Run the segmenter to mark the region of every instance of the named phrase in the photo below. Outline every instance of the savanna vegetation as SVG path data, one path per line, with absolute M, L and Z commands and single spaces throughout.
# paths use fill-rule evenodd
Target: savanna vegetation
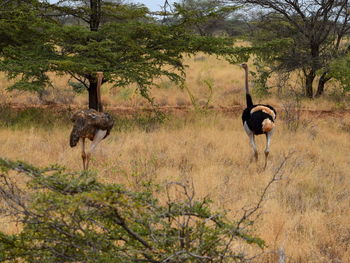
M 0 145 L 0 262 L 285 262 L 350 262 L 350 188 L 348 152 L 350 145 L 350 113 L 349 108 L 348 1 L 234 1 L 186 0 L 172 7 L 165 2 L 164 9 L 158 12 L 150 12 L 146 7 L 117 1 L 59 1 L 57 5 L 49 2 L 16 0 L 0 3 L 1 58 L 0 63 Z M 77 109 L 89 107 L 97 108 L 95 71 L 103 71 L 102 102 L 104 109 L 115 117 L 115 124 L 111 135 L 101 142 L 93 157 L 90 171 L 82 171 L 80 148 L 69 148 L 70 116 Z M 265 137 L 256 137 L 261 157 L 256 163 L 252 161 L 252 152 L 239 115 L 245 106 L 244 89 L 244 73 L 236 64 L 248 61 L 254 102 L 272 104 L 277 110 L 276 131 L 272 138 L 271 153 L 267 168 L 263 169 L 263 149 Z

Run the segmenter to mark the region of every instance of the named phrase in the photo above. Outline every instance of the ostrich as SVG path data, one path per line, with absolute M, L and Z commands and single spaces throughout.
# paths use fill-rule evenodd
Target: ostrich
M 81 110 L 78 111 L 72 115 L 71 120 L 74 123 L 72 131 L 70 135 L 70 146 L 75 147 L 81 138 L 82 144 L 82 149 L 83 169 L 86 170 L 88 169 L 90 158 L 93 151 L 100 142 L 109 135 L 112 128 L 114 124 L 113 118 L 107 113 L 102 112 L 102 107 L 100 97 L 100 87 L 102 82 L 103 74 L 102 72 L 98 72 L 97 75 L 98 82 L 97 83 L 97 89 L 98 107 L 100 111 L 97 111 L 93 109 Z M 89 151 L 86 152 L 85 147 L 85 141 L 86 137 L 92 141 Z
M 276 111 L 272 106 L 268 105 L 260 104 L 254 105 L 249 91 L 248 82 L 248 67 L 245 63 L 240 65 L 245 71 L 245 87 L 247 108 L 243 111 L 242 118 L 244 128 L 246 132 L 249 137 L 250 143 L 252 147 L 254 152 L 254 156 L 256 161 L 258 160 L 258 155 L 257 148 L 255 142 L 255 135 L 266 134 L 265 162 L 264 169 L 266 168 L 268 155 L 269 155 L 269 150 L 271 137 L 274 131 L 274 122 L 276 118 Z

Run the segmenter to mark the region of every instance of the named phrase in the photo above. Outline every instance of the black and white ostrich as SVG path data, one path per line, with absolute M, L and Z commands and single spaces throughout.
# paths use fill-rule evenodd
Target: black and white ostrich
M 245 63 L 240 65 L 245 71 L 245 87 L 247 108 L 243 111 L 242 118 L 244 128 L 246 132 L 249 137 L 250 143 L 252 147 L 254 152 L 254 156 L 256 161 L 258 160 L 258 153 L 257 148 L 255 142 L 255 135 L 266 134 L 265 162 L 264 170 L 266 168 L 269 151 L 270 144 L 272 133 L 273 135 L 275 125 L 274 122 L 276 118 L 276 112 L 274 108 L 270 105 L 258 104 L 254 105 L 249 91 L 248 82 L 248 67 Z
M 92 109 L 80 110 L 75 113 L 71 118 L 71 120 L 74 124 L 72 131 L 70 135 L 70 146 L 75 147 L 81 138 L 82 144 L 82 149 L 83 169 L 86 170 L 88 169 L 90 158 L 93 151 L 100 142 L 109 135 L 112 128 L 114 124 L 114 120 L 110 114 L 102 112 L 102 106 L 100 96 L 100 88 L 102 81 L 103 76 L 102 72 L 98 72 L 97 75 L 98 82 L 97 85 L 99 111 Z M 85 149 L 85 140 L 86 138 L 92 141 L 90 148 L 87 152 Z

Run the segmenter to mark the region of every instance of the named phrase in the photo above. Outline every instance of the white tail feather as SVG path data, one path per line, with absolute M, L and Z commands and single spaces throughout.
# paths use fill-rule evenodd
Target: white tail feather
M 266 119 L 262 122 L 262 131 L 265 133 L 269 132 L 273 129 L 275 125 L 274 122 L 273 122 L 269 119 L 268 118 Z

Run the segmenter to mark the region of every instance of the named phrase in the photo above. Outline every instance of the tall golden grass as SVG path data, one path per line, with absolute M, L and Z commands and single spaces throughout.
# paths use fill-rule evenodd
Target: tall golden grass
M 191 106 L 191 102 L 188 91 L 192 93 L 199 105 L 203 105 L 210 97 L 209 106 L 220 106 L 227 107 L 240 105 L 244 105 L 242 98 L 244 94 L 243 85 L 244 73 L 239 66 L 230 64 L 213 56 L 206 56 L 202 54 L 184 58 L 187 66 L 185 86 L 188 88 L 182 89 L 165 79 L 160 79 L 155 81 L 159 87 L 152 88 L 151 95 L 159 106 Z M 111 107 L 149 107 L 148 102 L 139 95 L 135 87 L 131 86 L 123 88 L 117 88 L 107 83 L 102 86 L 102 100 L 107 110 Z M 87 92 L 80 94 L 74 93 L 68 84 L 69 78 L 66 76 L 58 76 L 52 73 L 50 75 L 53 82 L 53 88 L 48 89 L 48 91 L 43 97 L 46 103 L 54 103 L 72 105 L 80 107 L 86 107 L 87 103 Z M 336 83 L 330 81 L 326 88 L 327 93 L 325 97 L 320 98 L 315 101 L 306 99 L 303 100 L 303 107 L 312 110 L 346 109 L 348 104 L 344 96 L 337 87 Z M 12 82 L 7 81 L 4 74 L 0 74 L 0 103 L 18 103 L 24 105 L 37 105 L 44 102 L 38 99 L 37 94 L 28 92 L 18 91 L 8 92 L 6 89 Z M 275 105 L 281 105 L 281 100 L 289 100 L 288 90 L 291 88 L 297 92 L 301 93 L 300 85 L 302 81 L 300 75 L 294 74 L 290 82 L 288 82 L 289 87 L 283 87 L 286 95 L 281 97 L 276 95 L 276 88 L 272 88 L 270 96 L 261 98 L 257 97 L 254 98 L 257 103 L 261 101 Z M 211 94 L 207 84 L 208 82 L 212 84 L 213 93 Z M 272 78 L 271 82 L 273 86 L 276 81 Z
M 257 139 L 260 155 L 259 163 L 251 162 L 252 152 L 238 114 L 226 115 L 219 113 L 191 113 L 185 116 L 172 116 L 165 123 L 146 130 L 141 128 L 121 129 L 116 128 L 98 147 L 93 157 L 92 168 L 98 173 L 99 179 L 105 182 L 122 183 L 134 188 L 147 179 L 158 183 L 176 181 L 193 183 L 197 197 L 209 196 L 214 202 L 214 206 L 227 210 L 234 221 L 242 212 L 242 207 L 255 204 L 269 180 L 284 159 L 288 156 L 283 172 L 282 180 L 277 182 L 270 188 L 259 217 L 256 221 L 254 227 L 256 233 L 267 242 L 268 247 L 257 262 L 271 263 L 278 262 L 276 251 L 283 249 L 287 257 L 287 262 L 350 262 L 350 165 L 348 154 L 350 146 L 350 121 L 341 115 L 333 114 L 326 116 L 302 113 L 299 127 L 295 132 L 287 129 L 290 119 L 283 119 L 283 104 L 288 98 L 279 99 L 274 95 L 263 100 L 279 109 L 275 133 L 272 138 L 271 153 L 267 168 L 263 170 L 263 149 L 265 145 L 265 137 L 260 135 Z M 67 118 L 67 124 L 42 127 L 38 125 L 0 127 L 1 157 L 24 160 L 37 166 L 45 166 L 55 163 L 65 166 L 71 170 L 80 170 L 82 166 L 80 147 L 70 148 L 68 142 L 71 127 Z M 188 70 L 187 85 L 198 100 L 206 100 L 208 95 L 204 80 L 210 80 L 214 85 L 214 93 L 211 101 L 212 105 L 244 105 L 244 96 L 242 90 L 243 72 L 238 68 L 211 57 L 200 59 L 187 58 L 191 66 Z M 164 87 L 172 84 L 160 79 L 161 88 L 152 91 L 153 96 L 169 105 L 186 104 L 190 103 L 187 93 L 174 87 Z M 122 90 L 104 89 L 104 95 L 106 106 L 137 106 L 142 104 L 142 99 L 131 94 L 121 95 Z M 35 96 L 23 93 L 7 93 L 1 86 L 2 101 L 31 104 Z M 314 102 L 304 101 L 304 107 L 310 109 L 332 109 L 340 107 L 328 99 L 321 99 Z M 11 232 L 17 231 L 19 227 L 0 219 L 0 230 Z M 86 105 L 86 95 L 75 96 L 73 104 Z M 65 89 L 64 80 L 56 78 L 57 83 L 61 83 L 59 88 Z M 255 102 L 260 102 L 262 98 L 255 98 Z
M 242 206 L 253 205 L 258 201 L 263 189 L 286 156 L 290 156 L 283 170 L 282 180 L 276 183 L 270 190 L 262 209 L 262 214 L 255 224 L 256 232 L 268 243 L 267 254 L 258 262 L 277 262 L 274 251 L 283 248 L 288 258 L 288 262 L 338 262 L 349 262 L 350 220 L 350 180 L 349 176 L 350 166 L 347 154 L 350 144 L 346 121 L 331 117 L 311 120 L 308 125 L 294 132 L 287 130 L 285 121 L 278 120 L 271 148 L 271 156 L 266 171 L 263 170 L 263 150 L 265 139 L 261 135 L 257 141 L 261 155 L 258 163 L 250 162 L 252 152 L 238 116 L 226 116 L 219 114 L 211 114 L 207 116 L 194 115 L 171 121 L 149 132 L 136 128 L 129 131 L 115 131 L 100 144 L 93 157 L 92 168 L 103 182 L 122 183 L 135 188 L 147 179 L 160 183 L 168 181 L 193 182 L 197 197 L 209 196 L 214 202 L 214 206 L 229 210 L 233 220 L 241 211 Z M 2 157 L 23 160 L 41 167 L 54 163 L 61 164 L 72 170 L 79 170 L 82 166 L 79 147 L 71 149 L 68 145 L 70 126 L 52 128 L 48 130 L 42 128 L 0 129 L 0 143 L 2 147 Z M 13 225 L 3 223 L 0 230 L 11 231 L 17 230 Z

